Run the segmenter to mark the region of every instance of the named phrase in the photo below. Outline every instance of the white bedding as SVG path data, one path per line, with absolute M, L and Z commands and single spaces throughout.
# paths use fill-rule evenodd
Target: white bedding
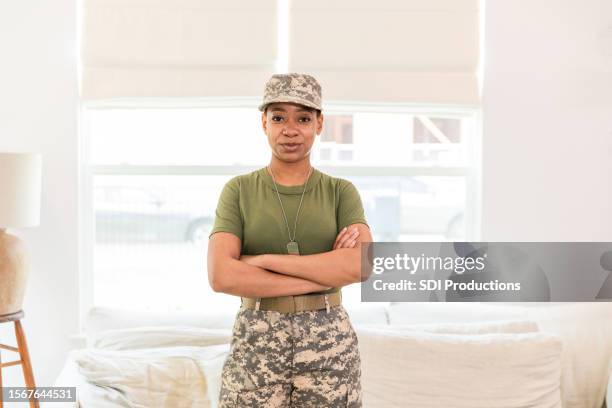
M 182 346 L 203 347 L 213 345 L 229 343 L 231 339 L 231 330 L 227 329 L 206 329 L 194 327 L 182 327 L 184 326 L 170 327 L 157 326 L 153 327 L 142 327 L 112 330 L 108 330 L 94 334 L 90 343 L 93 348 L 109 350 L 133 350 L 138 349 Z
M 362 328 L 358 333 L 362 362 L 362 378 L 364 407 L 403 408 L 433 408 L 442 407 L 465 408 L 517 408 L 522 407 L 561 408 L 560 381 L 560 366 L 561 342 L 556 336 L 543 333 L 500 333 L 469 335 L 460 335 L 406 331 L 399 333 Z
M 498 333 L 526 333 L 539 331 L 537 323 L 532 321 L 522 320 L 512 321 L 514 320 L 505 320 L 501 321 L 474 322 L 464 323 L 454 323 L 436 324 L 432 323 L 418 324 L 403 324 L 380 326 L 364 326 L 356 325 L 357 328 L 374 328 L 390 332 L 417 331 L 444 334 L 463 334 L 468 335 Z
M 540 331 L 557 335 L 561 338 L 563 343 L 562 362 L 562 399 L 564 408 L 601 408 L 606 393 L 608 373 L 608 365 L 612 360 L 612 302 L 556 303 L 461 303 L 457 302 L 451 305 L 444 303 L 400 303 L 392 305 L 389 309 L 390 327 L 408 324 L 434 324 L 440 322 L 463 324 L 480 321 L 522 319 L 536 322 Z
M 223 361 L 228 353 L 231 331 L 226 329 L 207 329 L 192 327 L 141 327 L 104 331 L 95 333 L 89 343 L 96 347 L 72 351 L 65 366 L 57 380 L 56 386 L 76 386 L 81 407 L 109 408 L 113 407 L 215 407 Z M 66 403 L 55 408 L 73 408 L 79 405 Z
M 382 374 L 405 368 L 404 361 L 419 350 L 415 357 L 427 355 L 427 345 L 440 344 L 438 336 L 457 333 L 465 337 L 481 336 L 480 341 L 489 333 L 512 336 L 518 333 L 538 334 L 537 330 L 558 335 L 562 339 L 563 349 L 559 360 L 562 372 L 561 396 L 564 408 L 601 408 L 607 381 L 607 368 L 612 356 L 611 304 L 549 304 L 542 307 L 520 307 L 496 305 L 469 305 L 462 308 L 425 304 L 402 304 L 391 308 L 389 313 L 390 325 L 380 323 L 385 319 L 364 319 L 356 324 L 362 354 L 364 395 L 372 391 L 379 387 L 382 382 L 370 376 L 389 350 L 394 349 L 401 351 L 401 358 L 388 359 Z M 155 354 L 154 349 L 166 349 L 170 346 L 205 347 L 228 343 L 231 330 L 226 323 L 216 323 L 216 330 L 211 330 L 190 326 L 191 322 L 197 320 L 200 327 L 206 323 L 190 314 L 188 322 L 173 322 L 184 327 L 171 327 L 171 316 L 164 316 L 162 323 L 148 316 L 148 321 L 164 326 L 130 328 L 136 321 L 121 320 L 120 330 L 111 313 L 106 312 L 98 315 L 97 329 L 89 332 L 88 345 L 93 345 L 106 351 L 130 353 L 136 351 Z M 85 407 L 100 407 L 109 408 L 126 406 L 126 395 L 122 389 L 104 387 L 103 367 L 107 375 L 112 372 L 115 359 L 109 354 L 90 354 L 88 359 L 98 358 L 97 363 L 90 366 L 90 372 L 77 373 L 79 367 L 74 359 L 78 355 L 73 351 L 59 380 L 80 385 L 79 396 Z M 208 380 L 207 388 L 211 395 L 218 395 L 219 377 L 225 355 L 218 354 L 216 358 L 203 365 L 201 371 Z M 376 341 L 360 340 L 371 330 L 361 326 L 362 322 L 380 326 Z M 380 408 L 396 406 L 392 398 L 374 405 L 366 403 L 365 408 Z M 396 385 L 404 396 L 409 389 L 410 382 Z M 98 381 L 98 387 L 86 381 L 84 374 Z M 447 368 L 450 373 L 456 369 L 449 359 Z M 400 348 L 396 345 L 406 341 L 413 342 Z M 475 352 L 471 355 L 477 360 L 483 357 Z M 436 341 L 416 341 L 417 337 Z M 99 330 L 105 327 L 112 327 L 116 330 Z M 398 334 L 403 338 L 397 341 Z
M 529 308 L 528 313 L 530 318 L 538 322 L 541 331 L 557 334 L 563 340 L 562 367 L 563 378 L 562 385 L 562 391 L 565 408 L 600 408 L 606 394 L 609 365 L 612 361 L 612 303 L 595 303 L 561 304 L 542 307 Z
M 130 407 L 119 392 L 111 388 L 98 386 L 88 382 L 86 378 L 79 372 L 78 366 L 74 358 L 81 350 L 70 351 L 63 369 L 53 385 L 59 387 L 76 387 L 77 397 L 75 402 L 54 402 L 52 408 L 117 408 Z
M 226 356 L 229 350 L 229 343 L 214 346 L 200 347 L 185 346 L 164 348 L 129 350 L 109 350 L 97 349 L 83 350 L 73 356 L 79 371 L 90 383 L 117 391 L 129 407 L 140 408 L 181 408 L 196 407 L 207 408 L 211 406 L 211 399 L 216 399 L 216 394 L 209 395 L 209 381 L 206 374 L 206 367 L 210 362 L 215 363 Z
M 91 342 L 96 348 L 81 350 L 72 354 L 74 366 L 86 384 L 91 384 L 86 394 L 80 396 L 85 406 L 112 404 L 116 406 L 149 407 L 215 407 L 220 384 L 222 366 L 229 350 L 230 332 L 226 330 L 211 330 L 189 327 L 143 327 L 130 329 L 108 330 L 96 334 Z M 537 331 L 537 326 L 531 321 L 505 321 L 458 325 L 448 324 L 402 325 L 394 328 L 376 329 L 357 328 L 360 337 L 375 333 L 391 340 L 392 345 L 404 347 L 406 339 L 428 332 L 432 333 L 428 341 L 422 343 L 412 351 L 422 356 L 426 355 L 425 349 L 436 344 L 434 340 L 443 338 L 468 340 L 471 335 L 490 333 L 520 333 Z M 366 375 L 375 372 L 377 364 L 384 360 L 378 359 L 385 353 L 368 356 L 371 351 L 363 351 L 364 393 L 374 395 L 377 389 L 384 388 L 387 378 Z M 390 397 L 384 404 L 379 401 L 365 406 L 379 408 L 401 406 L 398 401 L 404 401 L 398 397 Z M 388 373 L 402 366 L 396 362 L 387 363 Z M 420 389 L 426 388 L 428 379 L 424 382 L 412 381 Z M 384 348 L 390 346 L 379 339 L 374 342 Z M 451 337 L 443 335 L 458 332 L 462 335 Z M 362 350 L 368 348 L 367 340 L 363 340 Z M 439 390 L 441 395 L 452 390 Z M 404 387 L 404 380 L 398 384 Z M 455 363 L 448 361 L 451 366 Z

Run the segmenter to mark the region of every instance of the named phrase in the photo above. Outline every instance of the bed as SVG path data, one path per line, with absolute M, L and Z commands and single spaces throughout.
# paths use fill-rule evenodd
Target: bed
M 419 407 L 449 406 L 458 408 L 503 407 L 600 408 L 604 406 L 612 358 L 612 303 L 508 303 L 425 303 L 369 304 L 348 310 L 358 335 L 362 362 L 362 382 L 364 408 Z M 94 308 L 89 313 L 85 330 L 87 347 L 71 351 L 54 385 L 77 387 L 78 402 L 55 407 L 215 407 L 223 361 L 228 352 L 234 313 L 164 313 L 103 308 Z

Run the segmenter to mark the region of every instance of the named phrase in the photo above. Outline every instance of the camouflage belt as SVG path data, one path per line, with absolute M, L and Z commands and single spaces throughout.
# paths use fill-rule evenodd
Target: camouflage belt
M 342 300 L 341 291 L 327 294 L 309 295 L 285 296 L 262 298 L 242 298 L 242 307 L 247 309 L 277 311 L 283 313 L 292 313 L 301 311 L 325 309 L 329 312 L 330 307 L 340 305 Z

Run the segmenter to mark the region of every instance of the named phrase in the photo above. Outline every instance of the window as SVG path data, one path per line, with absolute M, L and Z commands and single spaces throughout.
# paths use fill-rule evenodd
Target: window
M 324 128 L 320 137 L 320 144 L 316 151 L 319 155 L 319 159 L 324 162 L 330 163 L 345 162 L 349 162 L 353 160 L 353 115 L 325 115 L 325 121 Z
M 118 104 L 89 105 L 84 109 L 83 134 L 85 142 L 84 226 L 91 234 L 87 259 L 88 305 L 176 310 L 212 307 L 238 307 L 238 298 L 212 292 L 206 276 L 206 246 L 221 188 L 231 177 L 265 166 L 269 160 L 268 146 L 261 128 L 260 114 L 250 101 L 220 104 L 213 101 L 196 105 L 147 106 Z M 324 130 L 311 152 L 313 165 L 326 173 L 351 180 L 359 190 L 375 241 L 409 241 L 474 240 L 473 226 L 477 210 L 470 200 L 478 193 L 472 172 L 476 113 L 468 110 L 426 110 L 408 107 L 332 105 L 325 113 Z M 346 302 L 359 302 L 359 284 L 343 289 Z

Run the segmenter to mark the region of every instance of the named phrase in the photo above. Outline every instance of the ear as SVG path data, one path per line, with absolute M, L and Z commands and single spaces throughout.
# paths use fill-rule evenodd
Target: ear
M 263 111 L 262 114 L 262 128 L 265 134 L 267 135 L 267 116 L 265 111 Z
M 317 126 L 316 133 L 318 136 L 322 132 L 324 119 L 323 113 L 321 113 L 321 114 L 317 116 Z

